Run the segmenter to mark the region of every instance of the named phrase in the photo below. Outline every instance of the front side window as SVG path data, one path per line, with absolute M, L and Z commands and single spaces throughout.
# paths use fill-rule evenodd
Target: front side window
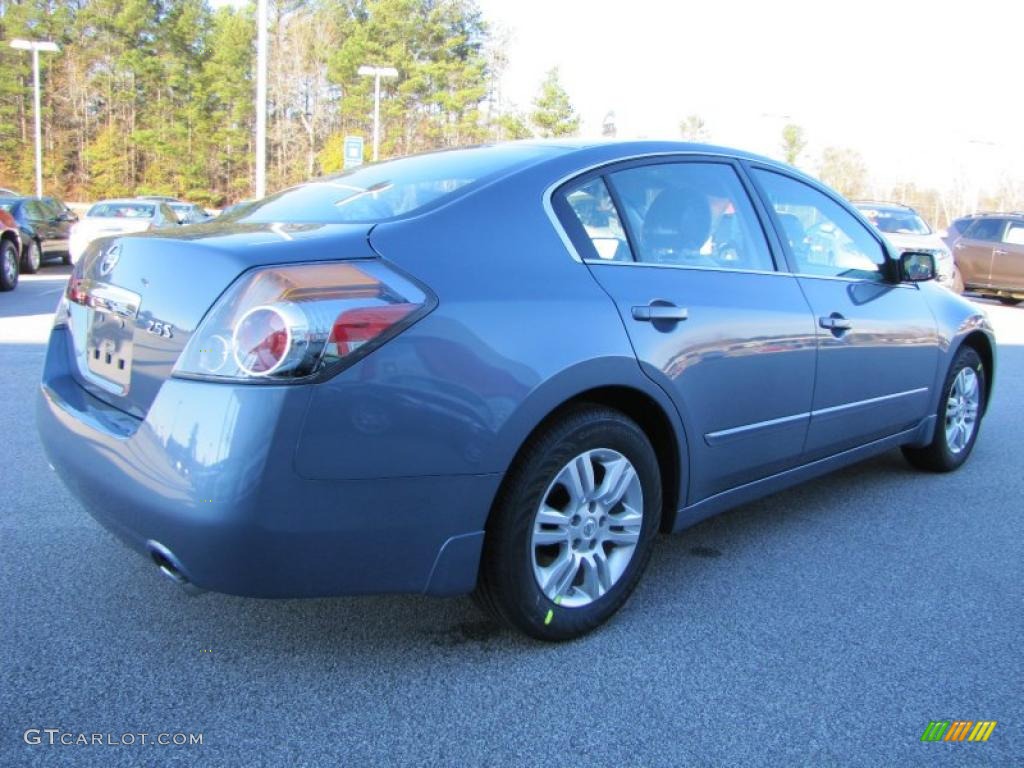
M 971 239 L 989 242 L 997 242 L 1001 239 L 1005 224 L 1004 220 L 992 218 L 982 218 L 975 221 L 965 233 L 965 237 Z
M 793 178 L 770 171 L 755 169 L 754 174 L 762 186 L 776 214 L 796 263 L 797 272 L 813 276 L 884 280 L 886 257 L 883 247 L 857 219 L 834 200 L 810 186 Z
M 684 162 L 637 166 L 610 174 L 609 179 L 621 203 L 632 236 L 637 261 L 680 266 L 742 269 L 772 271 L 774 266 L 770 251 L 752 204 L 733 167 L 724 163 Z

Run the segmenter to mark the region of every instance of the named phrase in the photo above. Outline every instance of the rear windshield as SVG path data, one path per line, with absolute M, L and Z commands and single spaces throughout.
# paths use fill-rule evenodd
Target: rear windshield
M 866 208 L 861 208 L 862 213 L 882 232 L 889 234 L 901 234 L 924 235 L 930 234 L 931 230 L 921 217 L 915 213 L 907 211 L 894 211 Z
M 238 210 L 228 211 L 222 218 L 227 220 L 266 223 L 321 223 L 375 221 L 411 215 L 432 204 L 439 204 L 471 187 L 501 176 L 559 150 L 551 147 L 512 144 L 429 153 L 361 167 L 334 177 L 326 178 L 283 191 Z
M 115 218 L 152 218 L 155 211 L 154 205 L 128 202 L 126 203 L 100 203 L 95 205 L 88 211 L 87 216 L 92 217 Z

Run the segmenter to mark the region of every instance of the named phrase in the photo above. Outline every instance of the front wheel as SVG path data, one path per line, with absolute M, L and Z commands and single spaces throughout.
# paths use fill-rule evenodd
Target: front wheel
M 974 446 L 985 405 L 985 369 L 980 357 L 972 347 L 961 347 L 955 358 L 946 378 L 938 410 L 936 429 L 931 443 L 923 448 L 903 447 L 903 453 L 910 463 L 919 468 L 936 472 L 947 472 L 957 469 L 966 461 Z
M 26 274 L 34 274 L 39 270 L 41 263 L 41 253 L 38 245 L 35 241 L 30 239 L 25 244 L 23 248 L 21 271 Z
M 18 253 L 15 244 L 9 240 L 0 240 L 0 291 L 12 291 L 17 285 L 19 276 Z
M 476 601 L 498 618 L 536 638 L 551 641 L 572 639 L 587 633 L 609 619 L 627 599 L 646 566 L 660 521 L 662 499 L 660 474 L 656 454 L 642 429 L 624 414 L 601 406 L 585 405 L 569 411 L 530 442 L 508 475 L 488 525 Z

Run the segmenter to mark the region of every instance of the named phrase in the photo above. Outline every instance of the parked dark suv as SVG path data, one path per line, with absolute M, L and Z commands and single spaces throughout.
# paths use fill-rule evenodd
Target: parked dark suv
M 971 217 L 961 236 L 954 242 L 953 251 L 965 288 L 997 299 L 1006 305 L 1016 305 L 1024 301 L 1024 212 L 1009 213 L 988 213 Z

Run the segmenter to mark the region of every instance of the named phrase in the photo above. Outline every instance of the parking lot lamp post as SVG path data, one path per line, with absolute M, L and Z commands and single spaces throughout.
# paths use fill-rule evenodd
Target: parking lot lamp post
M 267 126 L 267 83 L 268 33 L 267 26 L 268 4 L 267 0 L 257 0 L 257 46 L 256 69 L 256 128 L 255 197 L 261 200 L 266 194 Z
M 398 71 L 392 67 L 378 67 L 365 65 L 359 67 L 357 71 L 360 76 L 374 76 L 374 110 L 373 133 L 373 161 L 378 161 L 379 147 L 380 115 L 379 116 L 380 102 L 380 81 L 382 77 L 386 77 L 393 78 L 398 76 Z
M 41 122 L 41 109 L 39 59 L 39 52 L 59 52 L 59 48 L 55 43 L 47 41 L 32 41 L 20 39 L 14 39 L 10 44 L 12 48 L 32 51 L 34 90 L 34 123 L 36 196 L 40 198 L 43 194 L 42 175 Z

